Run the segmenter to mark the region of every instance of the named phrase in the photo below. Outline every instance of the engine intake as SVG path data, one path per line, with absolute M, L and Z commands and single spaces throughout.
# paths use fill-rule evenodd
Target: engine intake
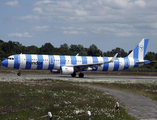
M 74 72 L 74 67 L 63 67 L 65 66 L 61 67 L 61 69 L 60 73 L 63 74 L 73 74 Z

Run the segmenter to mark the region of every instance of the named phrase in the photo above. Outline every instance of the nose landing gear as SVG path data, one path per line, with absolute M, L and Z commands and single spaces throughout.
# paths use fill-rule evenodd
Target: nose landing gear
M 21 75 L 21 69 L 18 70 L 20 71 L 16 74 L 19 76 Z

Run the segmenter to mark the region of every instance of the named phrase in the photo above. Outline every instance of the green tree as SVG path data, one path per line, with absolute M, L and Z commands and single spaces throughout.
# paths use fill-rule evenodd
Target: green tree
M 43 45 L 42 46 L 40 49 L 40 54 L 55 54 L 55 50 L 54 46 L 50 43 L 46 43 Z
M 153 52 L 149 52 L 145 55 L 145 59 L 152 61 L 156 61 L 157 59 L 156 58 L 156 54 Z
M 156 59 L 157 61 L 156 56 L 157 55 L 153 52 L 149 52 L 146 54 L 144 59 L 151 61 L 151 63 L 146 66 L 143 66 L 150 69 L 157 69 L 157 64 Z
M 86 56 L 87 54 L 87 53 L 84 47 L 83 46 L 83 45 L 78 44 L 80 45 L 73 45 L 73 43 L 70 47 L 70 49 L 73 53 L 74 51 L 76 55 L 78 52 L 80 56 Z
M 91 44 L 88 50 L 88 55 L 91 56 L 102 56 L 102 51 L 98 49 L 96 45 L 92 44 L 92 46 Z
M 69 50 L 69 46 L 65 43 L 61 45 L 60 44 L 60 49 Z
M 38 54 L 39 52 L 39 48 L 33 45 L 32 46 L 28 46 L 26 49 L 26 53 L 29 54 Z
M 127 56 L 127 52 L 124 51 L 124 49 L 117 47 L 116 49 L 112 49 L 112 51 L 103 52 L 105 53 L 102 55 L 110 57 L 116 55 L 114 54 L 118 53 L 118 57 L 126 57 Z
M 79 46 L 75 45 L 71 44 L 69 49 L 72 51 L 77 53 L 78 51 L 79 53 L 78 47 Z
M 127 52 L 124 51 L 124 49 L 120 48 L 117 47 L 116 49 L 112 49 L 111 54 L 114 55 L 117 53 L 118 53 L 118 57 L 126 57 L 127 56 Z
M 113 57 L 113 54 L 112 56 L 111 51 L 106 51 L 108 52 L 104 52 L 103 55 L 103 56 L 108 57 Z
M 1 49 L 1 48 L 4 43 L 4 41 L 0 39 L 0 51 Z

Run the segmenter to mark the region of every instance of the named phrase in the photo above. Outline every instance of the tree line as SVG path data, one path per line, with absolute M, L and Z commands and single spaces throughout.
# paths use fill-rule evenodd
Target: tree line
M 31 46 L 23 46 L 21 43 L 13 41 L 5 42 L 4 41 L 0 39 L 0 60 L 1 60 L 8 57 L 9 56 L 15 54 L 21 54 L 19 53 L 28 54 L 34 54 L 57 55 L 76 55 L 78 52 L 80 56 L 103 56 L 112 57 L 117 53 L 118 53 L 118 57 L 126 57 L 132 51 L 131 49 L 128 53 L 124 51 L 124 49 L 118 47 L 114 49 L 110 50 L 112 51 L 103 52 L 99 49 L 98 48 L 97 46 L 93 44 L 88 48 L 82 47 L 84 46 L 80 44 L 78 45 L 72 44 L 69 46 L 65 43 L 60 45 L 60 47 L 59 48 L 55 47 L 50 43 L 46 43 L 40 47 L 38 49 L 38 47 L 33 45 Z M 156 61 L 157 59 L 157 53 L 152 52 L 148 52 L 145 57 L 145 59 L 152 61 Z M 146 66 L 145 68 L 156 69 L 157 69 L 157 64 L 155 63 L 151 63 L 151 64 Z

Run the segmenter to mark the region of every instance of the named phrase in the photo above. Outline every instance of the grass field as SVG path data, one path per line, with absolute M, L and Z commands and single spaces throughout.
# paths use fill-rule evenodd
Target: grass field
M 90 84 L 95 85 L 109 88 L 113 89 L 117 89 L 130 92 L 138 94 L 152 99 L 153 100 L 157 101 L 157 81 L 152 82 L 150 83 L 151 82 L 147 83 L 149 82 L 145 83 L 126 83 L 122 81 L 120 83 L 119 81 L 116 83 L 117 82 L 113 83 L 106 83 L 108 82 L 104 83 L 106 82 L 102 83 L 92 83 Z
M 74 84 L 66 82 L 55 80 L 24 80 L 20 82 L 0 82 L 0 120 L 13 120 L 17 119 L 22 120 L 27 120 L 30 118 L 37 118 L 41 116 L 46 115 L 49 111 L 54 115 L 63 116 L 59 118 L 58 117 L 53 119 L 56 120 L 64 120 L 75 119 L 77 118 L 73 116 L 77 116 L 79 117 L 76 119 L 83 120 L 87 120 L 88 116 L 86 115 L 88 110 L 91 111 L 92 115 L 92 120 L 131 120 L 135 119 L 129 116 L 123 108 L 120 109 L 120 114 L 119 114 L 113 110 L 116 101 L 109 93 L 105 92 L 105 93 L 91 89 L 87 88 L 80 87 Z M 45 119 L 49 119 L 47 116 L 46 118 L 42 118 L 45 120 Z M 78 116 L 79 115 L 85 115 L 83 116 Z

